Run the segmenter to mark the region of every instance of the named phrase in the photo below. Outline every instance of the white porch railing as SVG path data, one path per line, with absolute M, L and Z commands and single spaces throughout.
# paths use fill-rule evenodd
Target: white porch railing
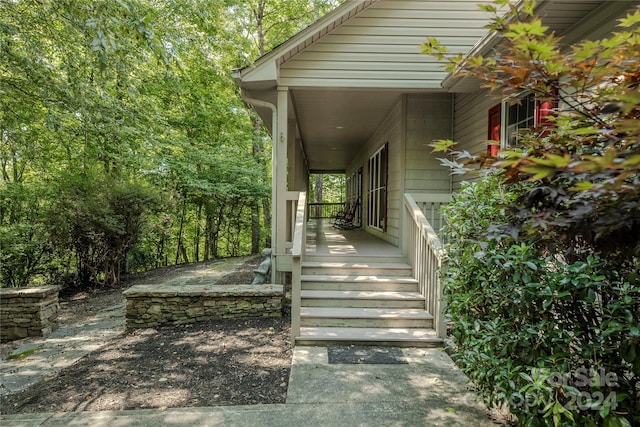
M 295 230 L 295 220 L 297 212 L 299 206 L 298 203 L 300 195 L 300 192 L 296 191 L 286 191 L 286 203 L 285 222 L 286 226 L 285 247 L 287 252 L 290 252 L 293 245 L 293 242 Z
M 445 305 L 442 299 L 442 290 L 439 272 L 446 268 L 446 259 L 439 237 L 412 195 L 404 194 L 403 248 L 408 257 L 409 264 L 413 267 L 414 274 L 419 284 L 419 291 L 425 298 L 426 310 L 434 316 L 434 328 L 438 336 L 442 339 L 446 338 L 446 320 L 444 315 Z M 430 207 L 427 211 L 432 219 L 436 219 L 436 212 L 439 211 L 439 206 L 450 201 L 450 195 L 425 195 L 419 195 L 420 205 Z M 434 205 L 438 205 L 437 210 Z
M 438 234 L 441 241 L 443 240 L 443 236 L 439 234 L 443 224 L 443 221 L 440 210 L 441 206 L 448 204 L 451 200 L 451 194 L 413 194 L 412 196 L 416 204 L 422 212 L 434 231 Z
M 309 202 L 307 209 L 307 214 L 309 219 L 328 219 L 335 218 L 337 214 L 345 209 L 345 203 L 343 202 L 331 203 L 327 202 L 319 203 L 313 203 Z
M 306 245 L 306 192 L 300 192 L 297 205 L 293 237 L 292 254 L 292 280 L 291 303 L 292 308 L 291 317 L 291 329 L 293 342 L 295 345 L 295 339 L 300 336 L 300 317 L 301 295 L 301 289 L 302 259 L 305 253 Z

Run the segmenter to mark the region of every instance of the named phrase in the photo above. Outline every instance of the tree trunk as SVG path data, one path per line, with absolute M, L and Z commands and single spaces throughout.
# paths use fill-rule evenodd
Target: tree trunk
M 187 202 L 186 193 L 183 196 L 183 203 L 181 216 L 180 221 L 178 237 L 177 249 L 176 253 L 175 264 L 179 263 L 180 250 L 183 249 L 183 244 L 182 242 L 184 223 L 186 215 Z
M 185 246 L 181 244 L 179 247 L 180 253 L 182 254 L 184 262 L 188 264 L 189 263 L 188 254 L 187 254 Z
M 210 258 L 210 245 L 211 223 L 211 219 L 209 214 L 205 212 L 205 228 L 204 232 L 205 236 L 204 249 L 205 250 L 204 257 L 204 261 L 208 261 Z
M 194 241 L 194 262 L 199 262 L 199 248 L 201 229 L 201 218 L 202 208 L 202 204 L 201 202 L 198 206 L 197 214 L 196 219 L 196 233 Z
M 261 136 L 262 122 L 260 118 L 256 116 L 253 121 L 255 140 L 253 147 L 254 157 L 258 163 L 258 167 L 265 172 L 263 176 L 268 176 L 267 171 L 267 164 L 263 156 L 264 147 Z M 258 7 L 256 16 L 256 20 L 258 43 L 258 48 L 260 56 L 264 55 L 266 50 L 265 41 L 264 17 L 266 5 L 266 1 L 260 1 Z M 263 220 L 263 224 L 266 230 L 271 230 L 271 207 L 270 198 L 262 199 Z M 271 247 L 271 237 L 265 238 L 265 247 Z
M 324 174 L 317 174 L 315 180 L 315 203 L 321 204 L 323 200 L 323 192 Z M 316 205 L 316 218 L 322 218 L 322 205 Z
M 260 220 L 260 208 L 258 202 L 253 202 L 251 208 L 251 221 L 252 225 L 251 248 L 251 254 L 258 254 L 260 251 L 261 229 Z

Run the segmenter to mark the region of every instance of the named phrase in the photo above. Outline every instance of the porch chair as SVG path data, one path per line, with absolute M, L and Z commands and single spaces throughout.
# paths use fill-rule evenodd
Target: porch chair
M 343 206 L 342 210 L 338 211 L 329 221 L 330 224 L 334 225 L 339 221 L 345 218 L 348 214 L 350 210 L 351 201 L 346 201 Z
M 345 210 L 337 214 L 331 222 L 334 228 L 343 229 L 351 229 L 358 228 L 361 226 L 355 223 L 356 217 L 358 210 L 359 204 L 359 200 L 355 200 L 355 202 L 345 204 Z

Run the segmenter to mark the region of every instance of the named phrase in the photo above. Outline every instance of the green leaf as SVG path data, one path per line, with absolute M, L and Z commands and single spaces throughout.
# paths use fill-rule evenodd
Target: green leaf
M 537 165 L 539 166 L 525 166 L 520 169 L 525 173 L 534 174 L 528 181 L 535 181 L 540 180 L 546 178 L 555 174 L 556 170 L 555 168 L 547 166 Z
M 625 18 L 619 19 L 620 24 L 618 25 L 621 27 L 626 28 L 631 27 L 639 23 L 640 23 L 640 10 L 636 10 L 633 14 L 628 14 Z
M 479 4 L 478 3 L 478 7 L 483 10 L 490 13 L 495 13 L 497 12 L 497 8 L 495 6 L 488 4 L 481 4 L 483 3 Z
M 535 381 L 529 375 L 524 372 L 520 372 L 519 375 L 519 376 L 525 380 L 530 383 L 532 383 Z
M 607 427 L 631 427 L 631 424 L 625 417 L 613 414 L 609 414 L 609 415 L 604 421 L 604 425 Z
M 432 147 L 433 147 L 433 152 L 446 152 L 450 150 L 450 148 L 457 144 L 455 143 L 457 142 L 450 140 L 438 140 L 428 145 Z
M 588 181 L 583 181 L 577 183 L 571 187 L 570 188 L 571 191 L 586 191 L 590 190 L 594 188 L 594 184 Z
M 559 169 L 568 166 L 571 161 L 572 160 L 568 154 L 565 154 L 561 156 L 550 153 L 545 153 L 545 158 L 539 158 L 531 156 L 527 158 L 537 164 L 545 166 L 552 167 Z

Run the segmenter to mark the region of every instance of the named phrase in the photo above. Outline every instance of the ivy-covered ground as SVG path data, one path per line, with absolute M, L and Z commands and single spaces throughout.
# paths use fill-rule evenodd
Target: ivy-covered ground
M 0 410 L 2 414 L 63 411 L 87 411 L 253 404 L 284 403 L 291 360 L 289 316 L 278 319 L 268 318 L 215 321 L 183 326 L 142 329 L 127 332 L 44 381 L 16 394 L 2 397 Z M 122 302 L 122 290 L 134 283 L 160 279 L 169 280 L 194 268 L 203 268 L 201 263 L 197 265 L 161 269 L 129 279 L 121 288 L 92 293 L 77 292 L 61 296 L 60 322 L 77 322 L 101 309 Z M 252 258 L 220 279 L 219 284 L 232 283 L 250 283 L 253 278 L 252 270 L 260 263 L 260 258 Z

